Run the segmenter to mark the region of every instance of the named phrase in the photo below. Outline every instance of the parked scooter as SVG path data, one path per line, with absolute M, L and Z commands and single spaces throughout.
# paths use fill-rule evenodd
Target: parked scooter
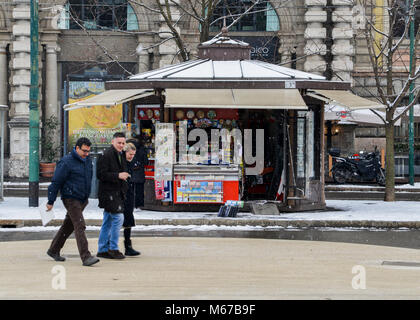
M 385 185 L 385 172 L 381 165 L 379 152 L 375 146 L 375 151 L 366 154 L 362 153 L 353 155 L 348 157 L 340 157 L 340 150 L 335 148 L 330 149 L 329 154 L 334 158 L 335 162 L 331 170 L 333 178 L 335 182 L 341 184 L 352 181 L 366 182 L 375 181 L 381 186 Z

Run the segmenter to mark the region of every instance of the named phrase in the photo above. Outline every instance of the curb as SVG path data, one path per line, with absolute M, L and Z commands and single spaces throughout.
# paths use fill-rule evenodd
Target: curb
M 279 220 L 261 219 L 255 220 L 236 218 L 215 218 L 211 219 L 162 219 L 158 220 L 152 219 L 136 219 L 136 225 L 149 226 L 173 226 L 210 225 L 221 226 L 242 227 L 246 226 L 253 227 L 264 227 L 293 228 L 303 229 L 310 228 L 362 228 L 366 229 L 370 228 L 383 229 L 398 229 L 402 228 L 413 229 L 420 229 L 420 221 L 385 221 L 363 220 Z M 37 227 L 42 226 L 41 220 L 36 219 L 18 220 L 9 220 L 5 219 L 0 221 L 0 227 L 5 228 Z M 86 219 L 86 226 L 101 226 L 103 221 L 99 219 Z M 63 219 L 54 219 L 47 226 L 61 226 Z

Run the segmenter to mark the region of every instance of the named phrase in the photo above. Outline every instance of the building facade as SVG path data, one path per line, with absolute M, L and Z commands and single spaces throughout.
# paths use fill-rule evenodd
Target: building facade
M 41 123 L 52 116 L 56 116 L 63 127 L 62 106 L 70 101 L 69 87 L 74 83 L 78 83 L 79 92 L 85 83 L 102 83 L 111 79 L 123 79 L 129 75 L 161 67 L 182 61 L 177 42 L 170 27 L 179 33 L 190 59 L 197 57 L 197 47 L 200 42 L 201 27 L 192 10 L 188 6 L 189 1 L 180 0 L 172 2 L 165 12 L 170 13 L 171 25 L 160 12 L 155 0 L 144 1 L 62 0 L 55 1 L 39 0 L 40 60 L 40 105 Z M 266 60 L 270 62 L 325 76 L 330 80 L 341 80 L 351 82 L 355 93 L 363 97 L 370 98 L 377 95 L 363 33 L 365 11 L 353 0 L 273 0 L 261 2 L 252 13 L 242 18 L 229 29 L 229 36 L 250 43 L 253 48 L 253 58 Z M 5 175 L 15 178 L 28 177 L 29 147 L 30 34 L 30 0 L 5 0 L 0 3 L 0 103 L 10 106 L 7 120 L 6 168 Z M 209 38 L 217 34 L 224 22 L 227 26 L 252 5 L 250 1 L 227 1 L 219 4 L 213 13 L 212 24 L 209 29 Z M 233 10 L 237 15 L 223 21 L 222 17 Z M 56 144 L 62 143 L 63 135 L 56 137 Z M 403 84 L 397 81 L 394 86 Z

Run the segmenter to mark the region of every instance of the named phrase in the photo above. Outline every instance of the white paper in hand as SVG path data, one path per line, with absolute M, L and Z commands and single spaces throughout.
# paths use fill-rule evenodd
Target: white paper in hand
M 51 211 L 47 211 L 46 206 L 46 204 L 43 204 L 43 205 L 39 207 L 39 209 L 42 221 L 42 225 L 45 226 L 53 219 L 55 218 L 53 209 L 49 210 Z

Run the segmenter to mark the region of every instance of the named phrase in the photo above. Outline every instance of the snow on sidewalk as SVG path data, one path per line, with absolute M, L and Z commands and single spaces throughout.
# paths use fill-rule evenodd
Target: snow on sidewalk
M 326 203 L 329 208 L 334 208 L 334 210 L 285 213 L 278 215 L 254 215 L 251 213 L 239 213 L 237 219 L 271 219 L 294 220 L 327 220 L 360 221 L 420 221 L 420 203 L 415 201 L 401 201 L 391 202 L 364 200 L 327 200 Z M 23 220 L 40 219 L 39 208 L 32 208 L 28 207 L 28 198 L 6 197 L 3 202 L 0 202 L 0 220 Z M 211 219 L 217 217 L 217 212 L 163 212 L 142 210 L 144 211 L 134 213 L 136 219 L 151 219 L 155 220 L 166 219 Z M 84 211 L 85 220 L 96 219 L 102 219 L 103 210 L 98 207 L 98 199 L 90 199 L 89 204 Z M 66 212 L 61 200 L 57 200 L 54 206 L 55 219 L 64 219 Z M 40 198 L 40 207 L 44 207 L 47 199 L 45 198 Z

